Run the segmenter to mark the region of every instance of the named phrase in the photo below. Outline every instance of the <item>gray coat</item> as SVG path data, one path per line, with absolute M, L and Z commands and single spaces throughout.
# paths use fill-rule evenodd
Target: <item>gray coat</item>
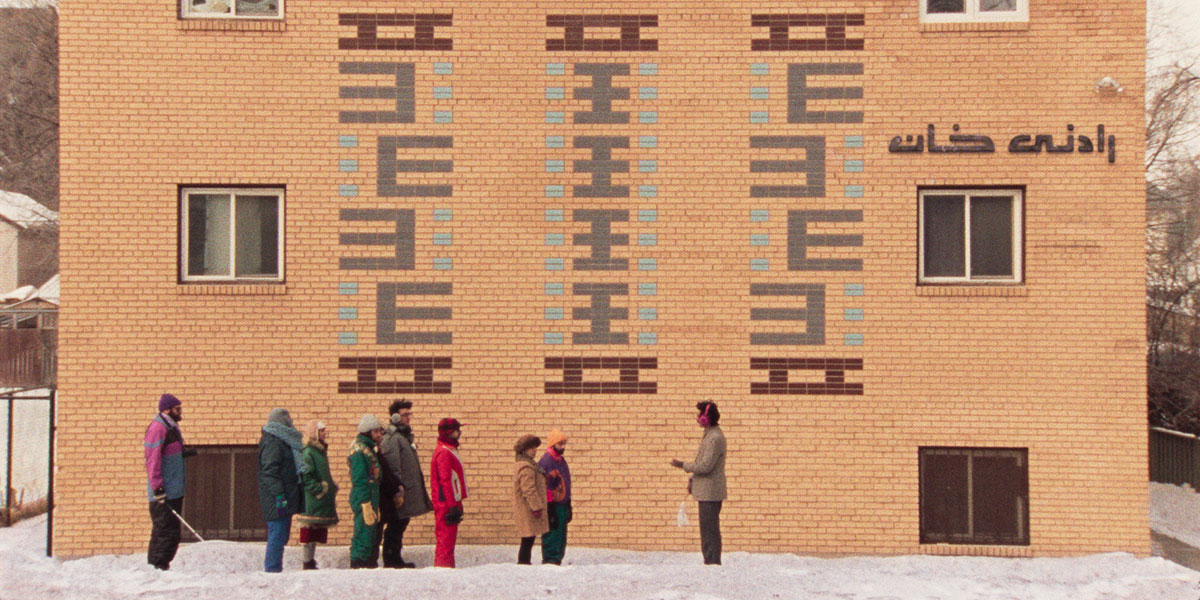
M 718 426 L 706 428 L 694 461 L 684 463 L 683 470 L 691 474 L 691 495 L 698 501 L 722 501 L 726 499 L 726 481 L 724 469 L 726 454 L 726 441 L 722 431 Z
M 410 518 L 422 515 L 432 511 L 432 503 L 427 490 L 425 481 L 412 439 L 411 429 L 405 426 L 390 425 L 387 430 L 379 446 L 379 455 L 384 471 L 383 482 L 398 482 L 405 490 L 403 505 L 397 511 L 399 518 Z M 390 501 L 391 495 L 395 493 L 395 484 L 384 486 L 384 501 Z

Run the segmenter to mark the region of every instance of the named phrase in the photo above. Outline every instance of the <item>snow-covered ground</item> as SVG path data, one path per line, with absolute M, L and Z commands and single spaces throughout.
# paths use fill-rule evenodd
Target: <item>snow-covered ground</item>
M 142 553 L 64 561 L 44 557 L 45 516 L 0 531 L 0 600 L 203 599 L 369 600 L 388 598 L 455 600 L 486 599 L 754 600 L 785 599 L 908 600 L 922 599 L 1071 600 L 1195 600 L 1200 594 L 1200 574 L 1160 558 L 1138 559 L 1128 554 L 1114 553 L 1063 559 L 1016 559 L 920 556 L 825 559 L 779 554 L 726 553 L 723 567 L 702 567 L 698 553 L 636 552 L 568 547 L 566 566 L 515 566 L 516 547 L 468 546 L 458 548 L 458 570 L 435 569 L 350 571 L 346 547 L 320 548 L 317 556 L 321 571 L 299 571 L 299 548 L 288 547 L 283 575 L 261 574 L 262 544 L 213 541 L 183 546 L 169 573 L 153 571 Z M 406 557 L 421 566 L 431 563 L 431 547 L 406 548 Z
M 1150 487 L 1150 522 L 1152 530 L 1163 535 L 1173 538 L 1196 548 L 1200 548 L 1200 495 L 1186 485 L 1175 485 L 1151 482 Z

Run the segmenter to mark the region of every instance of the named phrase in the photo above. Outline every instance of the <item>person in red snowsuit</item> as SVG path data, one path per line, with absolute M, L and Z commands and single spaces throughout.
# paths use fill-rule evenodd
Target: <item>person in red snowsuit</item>
M 463 501 L 467 496 L 464 472 L 458 453 L 459 439 L 461 435 L 461 424 L 454 418 L 444 418 L 439 423 L 438 428 L 439 438 L 437 446 L 433 454 L 430 475 L 430 490 L 434 508 L 436 544 L 434 566 L 455 568 L 454 553 L 458 527 L 463 517 Z

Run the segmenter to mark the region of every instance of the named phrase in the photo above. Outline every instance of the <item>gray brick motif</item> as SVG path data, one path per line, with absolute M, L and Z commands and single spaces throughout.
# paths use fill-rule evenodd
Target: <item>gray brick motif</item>
M 825 284 L 787 284 L 757 283 L 750 286 L 751 296 L 772 296 L 805 297 L 805 308 L 751 308 L 750 317 L 752 321 L 804 321 L 807 325 L 804 333 L 751 332 L 749 342 L 753 345 L 823 345 L 825 341 Z
M 628 307 L 611 307 L 612 296 L 628 296 L 628 285 L 621 283 L 578 283 L 572 285 L 572 294 L 577 295 L 586 295 L 591 297 L 590 307 L 577 307 L 572 309 L 572 319 L 590 321 L 590 332 L 576 332 L 572 334 L 572 344 L 628 344 L 628 333 L 611 331 L 611 321 L 616 320 L 628 320 Z
M 788 123 L 863 123 L 863 111 L 810 111 L 807 107 L 807 100 L 854 99 L 861 99 L 863 95 L 863 87 L 809 87 L 807 80 L 808 75 L 838 75 L 855 76 L 863 74 L 863 63 L 817 63 L 813 64 L 788 64 Z
M 453 148 L 453 138 L 449 136 L 380 136 L 378 140 L 377 159 L 377 176 L 378 196 L 383 197 L 452 197 L 452 184 L 440 184 L 404 185 L 398 184 L 397 173 L 408 173 L 453 172 L 453 160 L 397 160 L 397 149 L 423 148 L 444 149 Z
M 613 112 L 612 107 L 612 100 L 626 100 L 630 98 L 630 87 L 613 87 L 611 79 L 615 76 L 627 76 L 630 72 L 629 64 L 589 63 L 574 64 L 573 74 L 592 77 L 592 87 L 573 88 L 574 98 L 592 101 L 592 110 L 573 113 L 573 122 L 577 124 L 628 124 L 630 119 L 630 112 Z
M 344 123 L 415 123 L 415 66 L 411 63 L 369 62 L 339 62 L 339 71 L 343 74 L 383 75 L 395 75 L 395 86 L 343 86 L 339 88 L 339 97 L 345 99 L 394 99 L 396 107 L 394 111 L 339 111 L 339 122 Z
M 415 258 L 415 211 L 410 209 L 342 209 L 339 214 L 340 221 L 360 221 L 373 222 L 390 221 L 395 223 L 395 231 L 390 233 L 342 233 L 339 237 L 339 244 L 346 245 L 391 246 L 394 250 L 394 257 L 339 257 L 339 270 L 410 270 L 414 268 Z
M 628 259 L 611 257 L 612 246 L 629 246 L 629 234 L 612 234 L 612 222 L 628 222 L 630 213 L 626 210 L 574 210 L 573 215 L 574 222 L 590 222 L 591 229 L 590 233 L 573 235 L 573 245 L 578 246 L 590 246 L 590 256 L 585 258 L 577 258 L 573 260 L 573 270 L 594 271 L 621 271 L 628 270 Z
M 751 160 L 750 171 L 754 173 L 805 173 L 805 185 L 752 185 L 750 189 L 750 197 L 825 197 L 826 169 L 825 165 L 826 153 L 825 137 L 821 136 L 751 136 L 749 146 L 753 149 L 803 149 L 805 153 L 804 160 Z
M 628 173 L 630 169 L 629 160 L 612 160 L 612 148 L 629 148 L 629 136 L 576 136 L 574 140 L 574 148 L 590 148 L 593 156 L 590 160 L 573 160 L 573 168 L 575 172 L 591 173 L 592 185 L 577 185 L 573 187 L 573 192 L 576 197 L 628 197 L 630 193 L 629 186 L 612 186 L 612 173 Z
M 452 333 L 447 331 L 397 331 L 397 321 L 416 320 L 420 321 L 439 320 L 451 320 L 452 316 L 451 308 L 443 306 L 397 306 L 398 299 L 402 297 L 417 296 L 452 296 L 452 283 L 440 283 L 404 282 L 402 283 L 380 283 L 377 288 L 376 307 L 377 312 L 376 343 L 381 344 L 452 344 Z
M 862 210 L 788 210 L 788 269 L 804 271 L 861 271 L 863 267 L 862 259 L 838 258 L 808 258 L 807 249 L 811 247 L 860 247 L 864 244 L 862 235 L 856 234 L 837 235 L 808 233 L 808 223 L 856 223 L 864 221 Z

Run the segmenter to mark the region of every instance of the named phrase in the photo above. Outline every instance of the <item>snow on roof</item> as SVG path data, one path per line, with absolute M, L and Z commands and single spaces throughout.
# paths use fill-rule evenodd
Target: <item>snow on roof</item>
M 30 299 L 36 292 L 38 289 L 31 285 L 27 285 L 18 288 L 7 293 L 0 297 L 0 303 L 8 304 L 21 302 Z
M 34 225 L 58 222 L 58 213 L 27 196 L 22 194 L 0 190 L 0 218 L 10 221 L 24 229 Z
M 44 283 L 37 291 L 31 299 L 40 299 L 58 305 L 59 303 L 60 278 L 59 274 L 56 274 Z

